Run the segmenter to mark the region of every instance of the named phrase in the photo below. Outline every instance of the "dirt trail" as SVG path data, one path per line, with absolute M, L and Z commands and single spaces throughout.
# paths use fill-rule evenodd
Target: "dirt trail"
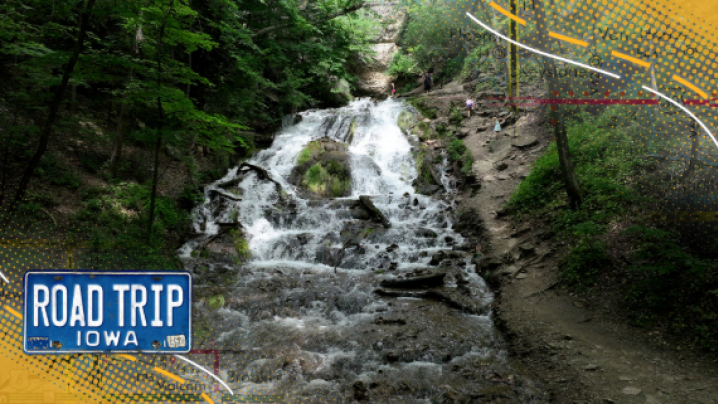
M 470 132 L 464 141 L 476 160 L 472 171 L 481 185 L 480 191 L 465 191 L 459 197 L 460 209 L 473 208 L 483 220 L 486 230 L 481 250 L 485 255 L 479 273 L 490 273 L 496 284 L 495 320 L 505 333 L 513 354 L 548 392 L 550 403 L 718 403 L 718 366 L 715 360 L 702 357 L 697 353 L 670 348 L 661 337 L 624 324 L 616 314 L 611 302 L 598 298 L 594 301 L 579 298 L 558 286 L 557 258 L 566 248 L 540 223 L 514 223 L 509 215 L 503 215 L 502 208 L 522 179 L 530 172 L 531 166 L 549 144 L 551 137 L 539 108 L 522 115 L 516 124 L 504 127 L 497 136 L 492 129 L 478 132 L 492 122 L 493 116 L 475 116 L 464 121 L 464 130 Z M 542 97 L 541 90 L 534 90 L 524 96 Z M 428 96 L 446 97 L 446 92 L 437 92 Z M 455 93 L 462 98 L 466 93 Z

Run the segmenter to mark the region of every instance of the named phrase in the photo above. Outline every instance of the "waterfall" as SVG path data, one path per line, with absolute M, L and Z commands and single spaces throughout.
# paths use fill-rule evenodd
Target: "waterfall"
M 178 252 L 195 274 L 196 289 L 202 290 L 205 273 L 234 274 L 225 290 L 225 308 L 212 311 L 205 305 L 195 304 L 195 322 L 207 321 L 218 347 L 228 350 L 255 350 L 258 356 L 222 354 L 223 377 L 247 376 L 231 382 L 241 394 L 290 394 L 300 402 L 344 402 L 351 397 L 353 384 L 361 382 L 375 402 L 422 402 L 445 392 L 445 385 L 479 388 L 485 384 L 483 380 L 466 381 L 449 370 L 464 367 L 480 373 L 488 369 L 478 363 L 487 363 L 503 372 L 508 370 L 502 341 L 491 321 L 489 308 L 493 297 L 467 256 L 450 269 L 429 265 L 433 255 L 441 250 L 448 251 L 465 240 L 452 229 L 454 204 L 449 198 L 416 195 L 411 182 L 418 176 L 411 143 L 396 123 L 400 112 L 412 108 L 391 98 L 380 102 L 360 98 L 341 109 L 305 111 L 298 124 L 285 123 L 270 148 L 260 151 L 244 165 L 231 169 L 223 178 L 205 187 L 205 201 L 194 209 L 193 231 L 203 235 L 183 246 Z M 350 197 L 312 200 L 302 198 L 289 179 L 300 153 L 311 141 L 326 137 L 339 142 L 348 142 L 352 188 Z M 198 258 L 191 252 L 219 232 L 222 225 L 240 223 L 252 255 L 245 263 L 215 262 L 210 258 Z M 426 295 L 399 294 L 385 299 L 374 293 L 378 283 L 386 279 L 397 279 L 426 268 L 447 272 L 444 285 L 439 288 L 441 298 L 425 300 Z M 391 223 L 390 228 L 365 222 L 354 218 L 358 197 L 366 195 Z M 362 240 L 346 249 L 346 235 L 357 229 L 364 229 Z M 463 312 L 440 300 L 462 302 L 471 312 Z M 441 172 L 444 188 L 452 192 L 450 177 Z M 389 399 L 400 396 L 408 401 Z M 197 271 L 200 264 L 209 269 Z

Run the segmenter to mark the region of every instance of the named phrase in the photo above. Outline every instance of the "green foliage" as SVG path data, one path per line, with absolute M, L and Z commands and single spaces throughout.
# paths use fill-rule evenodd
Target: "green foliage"
M 449 144 L 448 149 L 449 157 L 451 161 L 459 161 L 467 151 L 467 149 L 463 141 L 459 139 L 455 139 Z
M 66 187 L 75 190 L 79 188 L 82 184 L 80 177 L 75 173 L 62 164 L 56 156 L 52 154 L 46 154 L 40 161 L 38 167 L 35 171 L 35 174 L 44 180 L 51 184 Z
M 591 238 L 583 238 L 576 246 L 572 248 L 568 254 L 560 263 L 561 275 L 562 279 L 569 285 L 583 287 L 592 286 L 596 281 L 599 275 L 600 271 L 611 264 L 611 262 L 606 252 L 604 243 L 598 240 Z
M 698 258 L 679 245 L 680 236 L 675 231 L 659 229 L 638 225 L 626 229 L 625 233 L 633 237 L 635 248 L 630 258 L 629 272 L 633 278 L 626 296 L 627 305 L 634 311 L 633 321 L 635 325 L 646 326 L 660 319 L 667 319 L 671 330 L 693 340 L 705 348 L 716 348 L 718 340 L 718 301 L 715 297 L 718 292 L 718 264 L 713 260 Z
M 108 187 L 104 190 L 96 188 L 80 191 L 84 201 L 84 207 L 73 218 L 74 231 L 89 235 L 89 245 L 99 248 L 117 248 L 135 251 L 139 256 L 143 256 L 150 268 L 173 268 L 177 266 L 173 251 L 165 251 L 166 241 L 164 237 L 153 237 L 151 242 L 147 243 L 145 236 L 146 218 L 150 195 L 150 189 L 146 186 L 130 182 L 124 182 Z M 169 198 L 160 196 L 156 202 L 157 219 L 153 227 L 154 235 L 164 235 L 165 231 L 182 232 L 189 223 L 189 214 L 177 207 L 176 203 Z
M 251 251 L 249 247 L 248 241 L 243 237 L 240 231 L 233 230 L 232 233 L 234 240 L 234 245 L 237 252 L 241 260 L 245 260 L 251 258 Z
M 463 114 L 460 108 L 453 106 L 450 110 L 449 122 L 450 122 L 456 125 L 460 125 L 463 122 L 464 118 Z
M 633 189 L 627 186 L 631 177 L 640 174 L 640 169 L 644 163 L 634 157 L 640 150 L 632 149 L 631 137 L 636 124 L 631 123 L 619 129 L 608 127 L 611 110 L 597 119 L 582 113 L 567 125 L 570 147 L 577 177 L 586 194 L 584 198 L 584 207 L 581 211 L 568 213 L 559 219 L 562 228 L 568 228 L 573 223 L 580 222 L 588 218 L 602 222 L 624 211 L 627 206 L 637 201 L 639 197 Z M 547 206 L 554 202 L 563 187 L 561 171 L 555 142 L 551 143 L 544 155 L 535 162 L 532 172 L 519 186 L 509 201 L 509 206 L 516 211 L 525 212 L 538 208 Z
M 457 34 L 464 25 L 464 20 L 467 18 L 461 8 L 452 2 L 418 1 L 407 0 L 403 2 L 407 7 L 409 20 L 400 39 L 400 45 L 409 50 L 409 54 L 415 61 L 420 71 L 425 71 L 434 66 L 449 78 L 459 72 L 466 56 L 462 41 Z M 478 34 L 478 30 L 472 27 L 470 31 Z
M 423 117 L 431 119 L 435 119 L 438 117 L 437 112 L 435 108 L 431 108 L 426 105 L 426 100 L 423 98 L 412 97 L 407 101 L 413 106 L 420 112 Z
M 209 296 L 208 303 L 209 307 L 213 309 L 219 309 L 223 307 L 225 302 L 225 300 L 224 296 L 220 295 L 215 295 L 210 297 Z
M 297 159 L 297 164 L 300 165 L 306 163 L 313 156 L 320 154 L 324 152 L 324 150 L 320 142 L 316 141 L 311 141 L 300 153 Z
M 328 161 L 324 167 L 321 163 L 314 164 L 305 174 L 302 184 L 305 188 L 320 195 L 336 197 L 344 196 L 351 188 L 351 177 L 349 171 L 342 165 L 335 161 Z
M 471 174 L 472 166 L 474 161 L 471 153 L 465 145 L 463 141 L 459 139 L 455 139 L 449 144 L 448 149 L 449 159 L 454 162 L 459 161 L 461 162 L 461 172 L 467 176 Z
M 395 53 L 389 65 L 388 69 L 388 73 L 393 76 L 410 76 L 414 74 L 419 73 L 419 69 L 417 68 L 416 63 L 412 56 L 407 55 L 400 51 Z

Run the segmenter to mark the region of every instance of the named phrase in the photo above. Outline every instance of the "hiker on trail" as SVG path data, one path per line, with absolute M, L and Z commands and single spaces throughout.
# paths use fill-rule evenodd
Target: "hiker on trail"
M 474 102 L 472 98 L 469 97 L 466 101 L 466 105 L 468 112 L 468 117 L 470 117 L 472 111 L 474 106 Z
M 422 78 L 425 90 L 425 92 L 429 92 L 431 90 L 432 82 L 431 73 L 427 72 L 426 72 Z
M 396 97 L 395 96 L 396 91 L 394 83 L 393 82 L 391 83 L 392 89 L 392 98 Z

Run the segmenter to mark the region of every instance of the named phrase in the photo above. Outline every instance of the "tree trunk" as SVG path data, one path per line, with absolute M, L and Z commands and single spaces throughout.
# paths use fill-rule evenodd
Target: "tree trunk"
M 518 52 L 517 45 L 510 43 L 509 62 L 509 67 L 508 82 L 510 107 L 511 113 L 517 113 L 518 109 L 516 105 L 517 102 L 519 81 Z M 517 22 L 512 19 L 510 22 L 509 37 L 514 41 L 518 42 L 518 37 Z M 510 12 L 515 15 L 518 15 L 517 0 L 510 0 Z
M 123 102 L 118 120 L 117 130 L 113 142 L 113 149 L 109 165 L 110 174 L 112 178 L 116 178 L 121 156 L 123 141 L 125 118 L 129 110 L 129 105 L 127 102 Z M 132 79 L 132 71 L 130 71 L 130 82 Z
M 572 209 L 576 209 L 580 208 L 582 201 L 580 186 L 576 177 L 570 153 L 569 143 L 560 105 L 551 105 L 550 119 L 554 127 L 554 135 L 556 139 L 559 159 L 563 174 L 565 184 Z M 540 40 L 548 49 L 550 41 L 548 33 L 543 2 L 539 0 L 535 11 L 537 22 L 537 32 Z M 549 97 L 553 97 L 554 91 L 558 91 L 559 86 L 555 75 L 551 74 L 548 78 L 548 83 Z M 544 68 L 546 71 L 555 72 L 554 59 L 544 58 Z
M 120 162 L 124 136 L 125 122 L 125 118 L 131 108 L 127 100 L 127 94 L 125 94 L 125 102 L 123 102 L 118 120 L 117 131 L 113 143 L 113 150 L 110 161 L 110 174 L 113 178 L 117 177 L 117 172 Z M 141 26 L 139 26 L 136 31 L 134 41 L 134 50 L 135 54 L 139 54 L 139 43 L 144 40 Z M 132 83 L 134 75 L 134 69 L 131 67 L 128 77 L 128 82 Z
M 698 153 L 699 136 L 698 135 L 697 125 L 695 121 L 693 121 L 690 126 L 691 134 L 691 139 L 692 145 L 688 163 L 683 175 L 683 181 L 686 181 L 688 176 L 694 171 L 695 166 L 694 162 Z
M 48 116 L 43 126 L 40 136 L 39 144 L 37 149 L 27 166 L 20 181 L 14 200 L 9 209 L 9 213 L 13 212 L 17 205 L 23 198 L 31 177 L 41 158 L 47 149 L 48 144 L 57 115 L 62 99 L 75 65 L 81 52 L 91 12 L 95 4 L 96 0 L 88 0 L 81 17 L 80 25 L 72 55 L 63 74 L 61 83 L 54 95 L 50 105 Z
M 156 80 L 158 95 L 156 100 L 157 104 L 158 117 L 157 134 L 157 139 L 155 149 L 153 177 L 151 194 L 149 218 L 147 232 L 147 238 L 148 244 L 151 239 L 153 222 L 154 222 L 159 163 L 159 157 L 162 139 L 163 123 L 164 117 L 161 97 L 162 75 L 162 58 L 163 38 L 165 31 L 167 20 L 172 12 L 173 2 L 170 2 L 167 12 L 164 17 L 158 38 L 158 44 L 156 64 L 157 64 L 157 73 Z
M 71 103 L 71 107 L 70 116 L 74 116 L 76 112 L 77 102 L 76 98 L 77 94 L 77 83 L 73 84 L 72 83 Z

